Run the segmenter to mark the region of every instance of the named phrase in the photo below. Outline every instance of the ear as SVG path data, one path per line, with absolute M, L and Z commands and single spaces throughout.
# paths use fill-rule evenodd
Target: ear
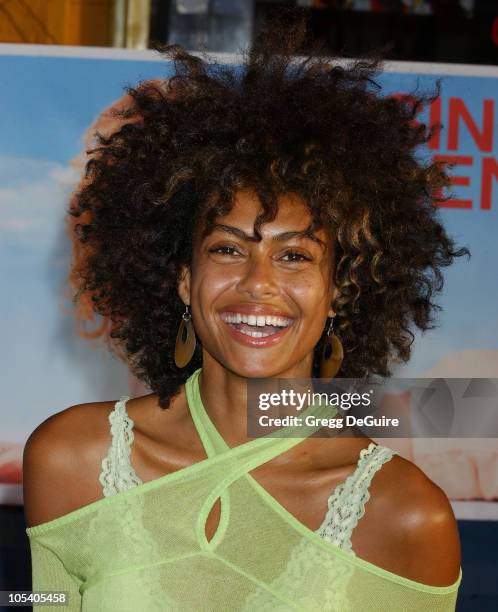
M 337 296 L 339 292 L 338 288 L 334 286 L 331 297 L 330 302 L 332 305 Z M 331 305 L 328 312 L 328 317 L 335 317 L 336 314 Z
M 178 294 L 181 299 L 186 305 L 190 305 L 190 290 L 191 272 L 189 266 L 183 265 L 180 275 L 180 278 L 178 282 Z

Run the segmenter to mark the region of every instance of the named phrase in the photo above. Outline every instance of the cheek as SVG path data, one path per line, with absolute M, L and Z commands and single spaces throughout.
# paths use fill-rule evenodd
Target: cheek
M 328 296 L 329 288 L 326 281 L 320 273 L 313 275 L 306 275 L 299 279 L 294 279 L 288 286 L 288 292 L 299 306 L 303 313 L 314 316 L 318 315 L 321 309 L 328 309 Z
M 198 266 L 192 277 L 191 293 L 193 302 L 195 301 L 199 313 L 202 318 L 206 318 L 209 312 L 212 312 L 213 306 L 220 295 L 222 295 L 234 282 L 232 276 L 227 274 L 226 270 L 222 270 L 220 266 Z

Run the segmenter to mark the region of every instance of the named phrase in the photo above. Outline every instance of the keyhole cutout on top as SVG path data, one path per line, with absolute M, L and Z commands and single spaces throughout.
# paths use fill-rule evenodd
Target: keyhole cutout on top
M 218 531 L 220 527 L 221 515 L 222 509 L 222 505 L 221 498 L 217 498 L 217 499 L 209 512 L 207 519 L 204 526 L 204 531 L 206 539 L 209 544 L 212 542 L 213 538 Z

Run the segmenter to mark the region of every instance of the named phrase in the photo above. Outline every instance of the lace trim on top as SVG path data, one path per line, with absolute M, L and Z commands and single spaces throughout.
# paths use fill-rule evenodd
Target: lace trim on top
M 322 538 L 350 553 L 356 555 L 352 549 L 351 536 L 354 529 L 365 512 L 365 504 L 370 498 L 369 486 L 375 473 L 397 452 L 391 449 L 371 442 L 368 447 L 361 450 L 356 468 L 343 482 L 336 486 L 328 501 L 328 510 L 322 524 L 315 532 Z M 99 479 L 106 497 L 131 488 L 143 483 L 131 465 L 131 447 L 134 437 L 132 419 L 127 415 L 126 406 L 127 396 L 122 396 L 108 418 L 111 425 L 112 443 L 106 456 L 102 461 L 102 470 Z
M 124 491 L 142 483 L 142 481 L 138 476 L 131 465 L 131 446 L 134 438 L 133 427 L 134 423 L 127 413 L 125 404 L 129 397 L 122 396 L 108 416 L 111 427 L 112 443 L 108 450 L 106 457 L 101 461 L 102 470 L 99 476 L 99 481 L 103 486 L 103 493 L 106 498 L 119 492 Z
M 357 466 L 354 472 L 348 476 L 346 480 L 337 486 L 328 501 L 328 510 L 322 525 L 315 531 L 319 536 L 352 554 L 356 554 L 352 549 L 351 536 L 354 529 L 365 512 L 365 504 L 370 498 L 369 486 L 373 477 L 383 464 L 392 458 L 397 451 L 371 442 L 368 447 L 361 450 Z

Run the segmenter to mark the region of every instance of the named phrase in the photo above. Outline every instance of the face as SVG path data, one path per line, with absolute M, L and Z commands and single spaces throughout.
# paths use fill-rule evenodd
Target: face
M 213 232 L 195 244 L 192 269 L 185 269 L 183 277 L 179 284 L 179 294 L 184 303 L 190 305 L 195 331 L 206 353 L 225 368 L 243 377 L 311 377 L 313 350 L 323 331 L 327 317 L 334 315 L 331 304 L 336 294 L 332 282 L 332 243 L 325 229 L 317 230 L 311 237 L 298 235 L 308 227 L 312 219 L 306 205 L 297 195 L 280 196 L 277 218 L 261 226 L 262 241 L 252 241 L 254 220 L 261 210 L 261 204 L 254 191 L 246 190 L 237 193 L 233 207 L 229 214 L 218 218 Z

